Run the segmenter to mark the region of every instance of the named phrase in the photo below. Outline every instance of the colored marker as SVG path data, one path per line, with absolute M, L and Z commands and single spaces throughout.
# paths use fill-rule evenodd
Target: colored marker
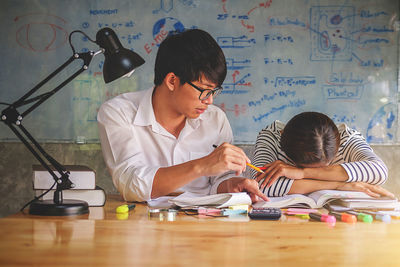
M 134 209 L 136 205 L 134 204 L 130 204 L 132 205 L 123 204 L 125 205 L 121 205 L 116 208 L 116 213 L 127 213 L 130 211 L 128 210 Z
M 387 223 L 390 223 L 391 221 L 391 216 L 387 214 L 383 214 L 378 212 L 364 211 L 363 212 L 363 213 L 368 214 L 372 216 L 377 220 Z
M 334 223 L 336 222 L 336 218 L 333 216 L 324 214 L 314 213 L 309 213 L 309 217 L 314 220 L 321 221 L 321 222 Z
M 310 218 L 309 214 L 295 214 L 295 216 L 300 218 L 303 219 L 310 219 Z
M 356 216 L 352 215 L 353 214 L 342 213 L 331 211 L 329 214 L 333 215 L 338 220 L 349 223 L 353 223 L 357 222 L 357 220 Z
M 384 210 L 386 211 L 380 211 L 376 212 L 383 215 L 384 214 L 391 216 L 392 219 L 400 219 L 400 211 L 390 211 Z
M 359 213 L 354 211 L 346 211 L 346 213 L 351 214 L 356 216 L 358 221 L 362 221 L 367 223 L 371 223 L 373 221 L 373 217 L 371 215 L 363 213 Z

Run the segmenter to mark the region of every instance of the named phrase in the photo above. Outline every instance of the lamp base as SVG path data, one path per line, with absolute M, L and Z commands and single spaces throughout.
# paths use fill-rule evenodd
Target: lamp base
M 88 203 L 84 201 L 68 199 L 64 199 L 61 204 L 57 204 L 52 200 L 40 200 L 33 202 L 30 206 L 29 210 L 29 214 L 35 215 L 48 216 L 63 216 L 80 215 L 89 213 Z

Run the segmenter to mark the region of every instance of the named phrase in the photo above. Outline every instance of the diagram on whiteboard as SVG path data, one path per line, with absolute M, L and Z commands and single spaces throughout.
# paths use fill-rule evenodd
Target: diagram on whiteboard
M 311 60 L 345 60 L 350 61 L 352 54 L 352 39 L 350 34 L 354 24 L 354 7 L 339 6 L 329 7 L 316 6 L 311 8 L 310 12 L 310 16 L 311 52 Z

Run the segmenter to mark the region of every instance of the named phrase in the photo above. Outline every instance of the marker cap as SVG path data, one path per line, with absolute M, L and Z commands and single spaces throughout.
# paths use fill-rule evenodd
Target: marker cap
M 358 220 L 368 223 L 371 223 L 373 221 L 373 217 L 371 215 L 362 213 L 359 213 L 357 217 Z
M 334 216 L 330 215 L 322 214 L 321 217 L 321 221 L 323 221 L 329 223 L 334 223 L 336 222 L 336 218 Z
M 386 223 L 390 223 L 391 222 L 391 218 L 390 215 L 384 214 L 376 214 L 375 217 L 376 219 Z
M 344 213 L 341 216 L 341 221 L 350 223 L 354 223 L 358 221 L 357 220 L 356 216 L 350 214 Z

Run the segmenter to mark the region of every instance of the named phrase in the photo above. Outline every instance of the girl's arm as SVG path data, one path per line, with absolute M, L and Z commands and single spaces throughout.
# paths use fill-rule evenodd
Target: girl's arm
M 307 179 L 300 180 L 295 180 L 292 185 L 290 189 L 289 194 L 305 194 L 313 192 L 319 190 L 324 190 L 328 189 L 332 190 L 355 191 L 360 191 L 365 193 L 373 197 L 380 197 L 385 196 L 393 198 L 396 197 L 392 193 L 381 187 L 377 185 L 372 185 L 367 183 L 359 182 L 347 183 L 345 182 L 329 181 L 313 180 Z
M 360 133 L 347 127 L 343 132 L 342 135 L 347 136 L 343 146 L 340 148 L 343 158 L 346 163 L 341 164 L 348 176 L 347 182 L 363 182 L 373 184 L 382 184 L 387 181 L 388 173 L 388 169 L 382 160 L 376 155 Z

